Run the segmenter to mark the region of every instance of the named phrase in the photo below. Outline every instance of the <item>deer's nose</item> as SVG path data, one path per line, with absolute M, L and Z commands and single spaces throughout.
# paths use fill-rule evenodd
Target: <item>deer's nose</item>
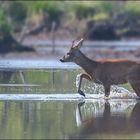
M 66 61 L 65 60 L 65 56 L 64 56 L 59 60 L 62 62 Z
M 64 62 L 64 60 L 62 59 L 59 60 L 62 62 Z

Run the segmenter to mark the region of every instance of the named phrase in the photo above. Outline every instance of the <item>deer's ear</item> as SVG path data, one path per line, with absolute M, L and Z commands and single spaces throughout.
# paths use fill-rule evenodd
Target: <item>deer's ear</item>
M 76 48 L 81 48 L 82 45 L 84 40 L 82 37 L 75 45 Z

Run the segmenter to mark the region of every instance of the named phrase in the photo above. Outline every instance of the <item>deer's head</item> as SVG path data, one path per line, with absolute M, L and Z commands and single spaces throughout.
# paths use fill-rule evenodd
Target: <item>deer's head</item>
M 68 54 L 64 55 L 65 56 L 61 59 L 59 60 L 62 62 L 74 62 L 79 58 L 80 52 L 80 47 L 81 47 L 84 40 L 82 37 L 78 42 L 74 43 L 75 41 L 72 42 L 72 45 L 70 49 L 67 53 Z

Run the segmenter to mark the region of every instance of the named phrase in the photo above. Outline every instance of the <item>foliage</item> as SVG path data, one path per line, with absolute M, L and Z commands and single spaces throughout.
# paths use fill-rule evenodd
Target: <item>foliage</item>
M 0 7 L 0 39 L 2 39 L 4 35 L 8 34 L 10 31 L 10 27 L 8 23 L 3 9 Z
M 9 7 L 8 11 L 9 9 L 9 14 L 12 19 L 19 22 L 23 22 L 25 19 L 27 15 L 27 11 L 26 13 L 27 9 L 23 3 L 17 1 L 13 1 L 15 2 L 10 3 Z
M 105 13 L 98 13 L 100 14 L 96 14 L 93 18 L 94 21 L 105 21 L 109 19 L 109 15 Z
M 48 26 L 52 26 L 51 25 L 54 21 L 57 25 L 57 27 L 60 23 L 60 20 L 63 13 L 63 9 L 61 4 L 60 6 L 58 2 L 58 6 L 56 2 L 54 3 L 50 3 L 48 2 L 46 7 L 44 7 L 43 12 L 46 19 L 46 24 L 48 24 Z
M 27 15 L 27 9 L 26 5 L 22 2 L 18 1 L 11 1 L 13 2 L 9 2 L 9 5 L 7 9 L 6 9 L 8 17 L 10 18 L 12 26 L 14 30 L 20 30 L 22 27 L 26 19 Z
M 61 19 L 62 16 L 64 12 L 64 6 L 62 2 L 57 1 L 53 2 L 55 1 L 37 1 L 34 3 L 32 3 L 29 11 L 33 13 L 33 12 L 38 13 L 42 13 L 44 20 L 44 24 L 48 26 L 48 28 L 51 28 L 53 22 L 55 22 L 57 26 L 59 26 Z
M 68 26 L 71 26 L 71 30 L 72 29 L 78 22 L 86 24 L 85 25 L 79 24 L 79 30 L 84 27 L 89 20 L 90 20 L 97 23 L 100 21 L 100 22 L 109 21 L 106 23 L 113 23 L 115 27 L 119 25 L 123 26 L 127 24 L 129 27 L 129 23 L 130 24 L 134 27 L 138 20 L 140 15 L 140 11 L 139 6 L 140 2 L 138 1 L 133 2 L 131 1 L 125 1 L 127 2 L 121 1 L 73 1 L 38 1 L 36 0 L 32 1 L 10 1 L 4 2 L 8 5 L 6 8 L 0 7 L 0 35 L 1 37 L 3 33 L 10 32 L 12 28 L 13 30 L 11 31 L 21 31 L 21 29 L 24 25 L 27 18 L 30 20 L 28 21 L 35 20 L 30 17 L 31 16 L 37 14 L 41 17 L 39 22 L 37 22 L 44 26 L 42 28 L 47 27 L 48 30 L 51 30 L 53 23 L 56 23 L 56 28 Z M 71 24 L 71 21 L 73 21 L 73 24 Z
M 87 3 L 88 4 L 82 3 L 75 3 L 77 4 L 73 3 L 72 7 L 71 5 L 71 10 L 75 12 L 74 13 L 76 17 L 76 18 L 81 19 L 88 18 L 89 16 L 93 16 L 95 12 L 95 7 L 94 6 Z
M 98 9 L 98 12 L 106 13 L 110 14 L 113 13 L 114 9 L 114 6 L 112 2 L 110 1 L 103 1 L 99 3 L 98 7 L 97 11 Z M 115 6 L 117 6 L 116 4 Z
M 129 3 L 128 1 L 124 7 L 125 8 L 124 11 L 133 16 L 137 16 L 135 15 L 139 16 L 138 15 L 140 16 L 140 10 L 139 6 L 140 2 L 139 1 L 135 2 L 129 1 Z

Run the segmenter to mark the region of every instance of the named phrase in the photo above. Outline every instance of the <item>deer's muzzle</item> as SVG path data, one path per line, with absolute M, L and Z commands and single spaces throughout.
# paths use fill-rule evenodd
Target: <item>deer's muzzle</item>
M 64 60 L 62 59 L 59 60 L 62 62 L 64 62 Z
M 71 62 L 71 57 L 68 55 L 64 55 L 64 57 L 59 60 L 62 62 Z
M 65 56 L 59 60 L 62 62 L 65 62 Z

